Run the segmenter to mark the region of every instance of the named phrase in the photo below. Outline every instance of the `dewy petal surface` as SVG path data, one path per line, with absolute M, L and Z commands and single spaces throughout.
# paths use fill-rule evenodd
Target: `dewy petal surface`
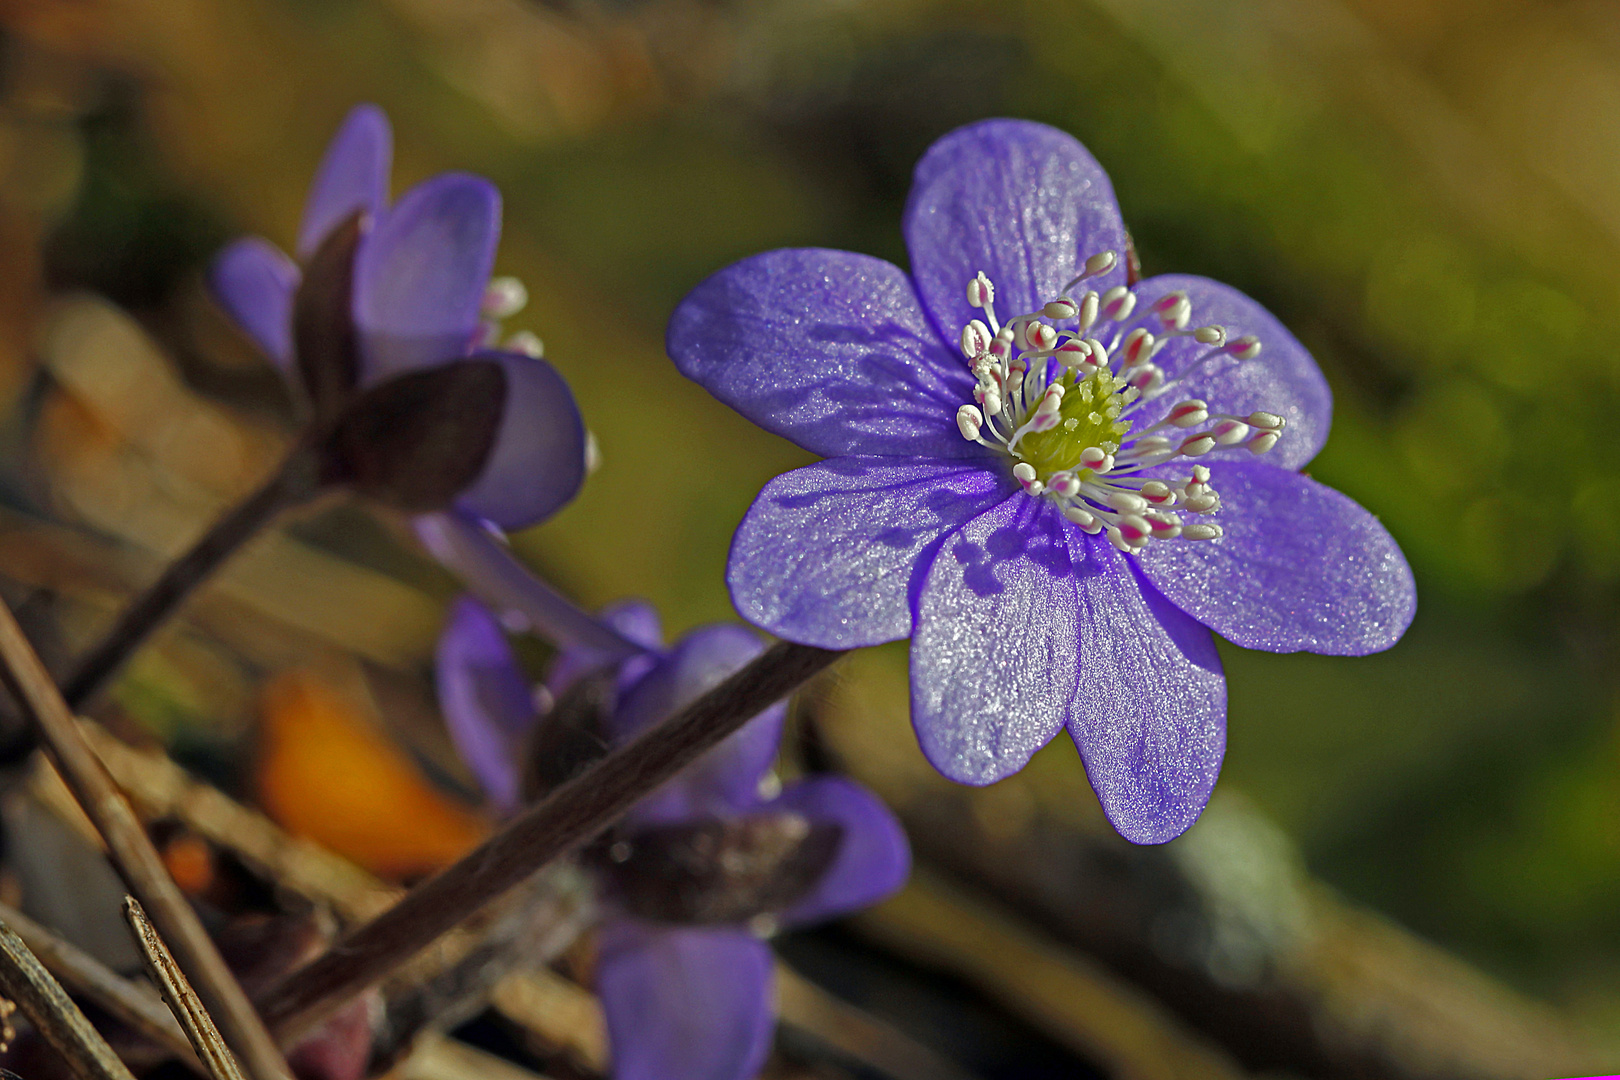
M 918 163 L 903 222 L 917 290 L 940 332 L 953 342 L 968 320 L 983 316 L 966 303 L 966 285 L 980 271 L 989 276 L 995 288 L 995 308 L 1000 320 L 1035 311 L 1058 295 L 1088 256 L 1111 249 L 1120 257 L 1114 270 L 1086 284 L 1100 291 L 1124 282 L 1125 232 L 1109 178 L 1088 151 L 1069 134 L 1045 125 L 1021 120 L 990 120 L 955 130 L 935 143 Z
M 1391 647 L 1410 624 L 1416 608 L 1415 583 L 1399 547 L 1377 519 L 1349 498 L 1305 476 L 1258 461 L 1210 462 L 1211 482 L 1222 498 L 1222 509 L 1216 517 L 1225 532 L 1222 539 L 1200 543 L 1152 544 L 1137 557 L 1144 575 L 1174 604 L 1236 645 L 1276 652 L 1304 651 L 1341 655 L 1362 655 Z
M 586 429 L 570 389 L 556 369 L 542 359 L 506 352 L 478 352 L 473 358 L 498 362 L 506 376 L 507 396 L 494 446 L 480 476 L 457 498 L 457 505 L 510 531 L 540 523 L 575 497 L 585 478 Z
M 596 978 L 610 1037 L 614 1080 L 752 1080 L 763 1065 L 774 1030 L 772 953 L 767 945 L 742 928 L 679 928 L 654 926 L 621 918 L 606 921 L 601 930 Z
M 1076 567 L 1080 646 L 1078 688 L 1068 726 L 1107 817 L 1123 837 L 1136 843 L 1159 843 L 1173 839 L 1193 823 L 1207 803 L 1217 778 L 1225 744 L 1225 681 L 1211 634 L 1133 574 L 1126 558 L 1100 537 L 1088 537 L 1070 524 L 1071 549 L 1086 554 Z
M 1075 692 L 1078 666 L 1075 577 L 1062 520 L 1054 507 L 1017 494 L 975 519 L 945 542 L 923 584 L 911 650 L 912 720 L 925 756 L 946 777 L 967 784 L 986 785 L 1016 772 L 1062 728 Z
M 897 266 L 869 256 L 823 249 L 792 249 L 767 252 L 722 269 L 695 288 L 678 307 L 668 328 L 667 347 L 679 370 L 755 423 L 820 455 L 879 454 L 957 458 L 983 456 L 983 449 L 961 438 L 954 418 L 958 406 L 969 401 L 974 382 L 959 351 L 946 346 L 921 310 L 909 279 Z
M 767 809 L 794 811 L 815 822 L 834 822 L 843 829 L 835 860 L 810 893 L 780 915 L 783 925 L 801 925 L 836 917 L 872 905 L 901 888 L 909 874 L 911 862 L 908 840 L 892 812 L 871 792 L 844 777 L 825 775 L 812 777 L 789 784 Z
M 355 261 L 355 315 L 362 342 L 363 383 L 370 384 L 390 375 L 459 358 L 468 353 L 480 328 L 480 303 L 489 280 L 500 231 L 501 203 L 497 190 L 487 180 L 467 174 L 449 173 L 430 179 L 408 191 L 362 242 Z
M 1191 326 L 1221 325 L 1227 328 L 1229 341 L 1252 333 L 1262 344 L 1260 355 L 1245 361 L 1224 353 L 1195 368 L 1194 363 L 1212 351 L 1187 336 L 1170 340 L 1154 359 L 1170 380 L 1191 369 L 1186 380 L 1145 405 L 1133 417 L 1139 430 L 1162 418 L 1176 403 L 1192 398 L 1207 401 L 1211 412 L 1245 417 L 1258 410 L 1280 415 L 1288 422 L 1279 441 L 1265 457 L 1265 462 L 1285 469 L 1298 469 L 1315 457 L 1326 440 L 1331 423 L 1332 399 L 1328 384 L 1311 355 L 1283 325 L 1260 304 L 1234 288 L 1206 278 L 1188 275 L 1165 275 L 1143 280 L 1136 289 L 1140 317 L 1124 325 L 1140 324 L 1157 333 L 1160 326 L 1146 314 L 1154 301 L 1175 290 L 1185 291 L 1192 307 Z
M 633 813 L 641 822 L 670 821 L 709 814 L 723 814 L 756 805 L 759 783 L 776 757 L 786 706 L 779 703 L 759 715 L 637 806 Z M 730 623 L 698 628 L 681 638 L 641 680 L 626 690 L 612 716 L 613 737 L 622 742 L 665 719 L 737 671 L 764 650 L 763 642 L 749 629 Z
M 461 597 L 451 608 L 450 617 L 438 643 L 436 671 L 438 696 L 449 734 L 462 760 L 468 764 L 495 805 L 504 811 L 516 810 L 520 803 L 520 772 L 517 759 L 522 738 L 538 717 L 531 690 L 495 617 L 473 597 Z
M 375 105 L 360 105 L 350 112 L 329 145 L 312 181 L 299 232 L 297 250 L 300 258 L 307 259 L 331 230 L 358 210 L 375 216 L 386 204 L 392 155 L 392 133 L 386 115 Z
M 761 491 L 735 534 L 728 564 L 728 581 L 734 602 L 745 619 L 789 640 L 829 648 L 852 648 L 908 637 L 913 627 L 911 596 L 931 563 L 941 538 L 1014 491 L 1011 480 L 976 462 L 839 456 L 778 476 Z
M 300 279 L 299 268 L 286 255 L 268 241 L 255 237 L 247 237 L 231 243 L 215 259 L 209 272 L 209 285 L 216 299 L 237 324 L 284 373 L 294 377 L 291 326 L 293 298 Z

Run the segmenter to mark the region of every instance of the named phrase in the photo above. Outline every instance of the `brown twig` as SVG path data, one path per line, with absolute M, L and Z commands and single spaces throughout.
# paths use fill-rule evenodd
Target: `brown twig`
M 8 924 L 48 970 L 71 990 L 88 999 L 147 1039 L 190 1063 L 195 1061 L 186 1035 L 159 998 L 146 987 L 129 981 L 79 949 L 8 905 L 0 903 L 0 923 Z
M 176 560 L 124 612 L 110 631 L 74 664 L 62 684 L 62 695 L 72 710 L 82 709 L 148 638 L 207 577 L 281 511 L 310 498 L 316 492 L 315 465 L 311 452 L 301 443 L 278 467 L 271 477 L 217 521 L 186 553 Z
M 10 927 L 0 923 L 0 990 L 20 1008 L 50 1045 L 60 1053 L 74 1074 L 82 1080 L 133 1080 L 132 1075 L 63 989 Z
M 135 898 L 127 895 L 124 904 L 125 917 L 171 1012 L 180 1023 L 196 1054 L 214 1080 L 245 1080 L 234 1057 L 222 1038 L 214 1022 Z
M 597 835 L 638 801 L 755 716 L 832 663 L 842 652 L 781 642 L 664 723 L 619 748 L 535 804 L 467 856 L 411 890 L 396 906 L 344 937 L 327 952 L 270 989 L 260 1002 L 265 1021 L 284 1042 L 296 1039 L 310 1027 L 450 929 L 551 861 Z
M 225 1028 L 229 1042 L 254 1080 L 282 1080 L 288 1073 L 284 1059 L 180 890 L 174 883 L 133 810 L 79 730 L 70 710 L 8 608 L 0 603 L 0 675 L 25 714 L 41 733 L 43 742 L 84 811 L 106 843 L 113 863 L 135 896 L 140 897 L 167 940 L 173 944 L 194 984 Z

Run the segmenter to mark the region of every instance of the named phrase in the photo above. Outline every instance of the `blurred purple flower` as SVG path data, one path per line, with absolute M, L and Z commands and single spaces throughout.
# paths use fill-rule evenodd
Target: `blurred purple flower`
M 743 617 L 789 641 L 843 649 L 911 637 L 912 722 L 927 758 L 951 780 L 984 785 L 1009 776 L 1066 726 L 1112 824 L 1136 843 L 1165 842 L 1188 828 L 1208 801 L 1225 747 L 1225 687 L 1210 629 L 1242 647 L 1360 655 L 1392 646 L 1415 613 L 1413 578 L 1394 540 L 1365 509 L 1298 472 L 1323 446 L 1331 418 L 1330 390 L 1308 353 L 1268 312 L 1237 290 L 1198 276 L 1163 276 L 1127 283 L 1125 232 L 1107 175 L 1072 136 L 1039 124 L 999 119 L 960 129 L 937 142 L 919 163 L 903 221 L 913 272 L 865 255 L 818 249 L 770 251 L 722 270 L 694 289 L 672 317 L 667 348 L 681 371 L 758 424 L 828 459 L 774 479 L 756 499 L 733 540 L 727 579 Z
M 445 173 L 418 184 L 390 206 L 387 195 L 393 137 L 385 115 L 373 105 L 353 109 L 329 146 L 313 181 L 298 234 L 298 256 L 308 259 L 331 230 L 359 211 L 369 225 L 355 256 L 352 307 L 358 339 L 361 389 L 405 372 L 471 357 L 497 363 L 506 377 L 506 402 L 493 448 L 480 474 L 459 498 L 458 505 L 509 530 L 528 526 L 548 517 L 573 497 L 584 478 L 587 436 L 569 388 L 553 367 L 539 357 L 538 341 L 530 335 L 515 335 L 502 350 L 491 347 L 499 332 L 499 321 L 520 309 L 526 297 L 518 282 L 490 277 L 500 232 L 501 196 L 486 179 L 462 173 Z M 221 305 L 291 380 L 297 381 L 292 328 L 294 299 L 300 280 L 299 266 L 268 241 L 254 237 L 235 241 L 216 258 L 209 281 Z
M 597 986 L 607 1018 L 616 1080 L 745 1080 L 758 1072 L 769 1048 L 774 1022 L 771 951 L 758 931 L 825 920 L 876 903 L 900 887 L 909 872 L 909 848 L 898 822 L 869 791 L 842 777 L 821 774 L 777 788 L 771 769 L 781 736 L 785 704 L 763 713 L 633 809 L 614 834 L 600 873 L 605 914 L 600 933 Z M 637 895 L 638 879 L 617 873 L 615 863 L 634 870 L 636 853 L 686 829 L 752 822 L 827 831 L 836 844 L 803 887 L 748 922 L 648 917 L 649 898 Z M 518 808 L 520 746 L 542 716 L 498 623 L 483 605 L 468 596 L 457 602 L 439 644 L 437 669 L 441 705 L 455 743 L 497 806 L 508 811 Z M 612 669 L 605 738 L 620 743 L 655 725 L 752 660 L 763 648 L 755 633 L 737 625 L 713 625 L 694 630 L 663 648 L 657 614 L 649 605 L 633 602 L 614 606 L 602 616 L 620 635 L 643 644 L 647 651 Z M 600 670 L 598 651 L 575 647 L 562 650 L 546 683 L 547 696 L 559 700 L 581 676 Z M 665 889 L 668 881 L 653 874 L 642 884 Z

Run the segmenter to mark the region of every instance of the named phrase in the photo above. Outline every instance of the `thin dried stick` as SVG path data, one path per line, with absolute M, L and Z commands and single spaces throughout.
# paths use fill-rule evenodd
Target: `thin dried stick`
M 213 1080 L 245 1080 L 234 1057 L 222 1038 L 214 1022 L 147 917 L 138 900 L 127 895 L 124 904 L 125 917 L 173 1015 L 180 1022 L 191 1045 Z
M 72 710 L 82 709 L 148 638 L 207 577 L 281 511 L 310 498 L 315 490 L 313 457 L 302 444 L 281 463 L 271 477 L 218 520 L 186 553 L 176 560 L 123 613 L 110 631 L 74 664 L 62 684 L 62 695 Z
M 48 970 L 71 990 L 88 999 L 149 1040 L 190 1063 L 195 1062 L 187 1037 L 161 1000 L 144 985 L 132 983 L 84 952 L 8 905 L 0 903 L 0 923 L 8 924 Z
M 37 728 L 59 771 L 108 847 L 113 864 L 134 894 L 142 899 L 167 940 L 173 943 L 188 974 L 226 1031 L 229 1042 L 254 1080 L 283 1080 L 290 1073 L 276 1045 L 172 878 L 128 802 L 82 735 L 68 707 L 7 606 L 0 603 L 0 675 L 24 713 Z
M 73 1073 L 82 1080 L 133 1080 L 132 1075 L 63 989 L 10 927 L 0 923 L 0 990 L 20 1008 L 40 1033 L 62 1056 Z
M 259 1001 L 265 1021 L 284 1043 L 296 1039 L 329 1014 L 450 929 L 551 861 L 597 835 L 637 802 L 749 720 L 832 663 L 843 652 L 781 642 L 675 716 L 614 751 L 534 805 L 463 859 L 413 888 L 397 905 L 344 937 L 327 952 L 272 987 Z

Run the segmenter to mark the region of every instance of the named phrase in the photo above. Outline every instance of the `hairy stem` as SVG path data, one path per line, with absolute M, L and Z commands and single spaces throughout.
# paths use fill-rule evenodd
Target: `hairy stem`
M 416 886 L 392 908 L 346 935 L 327 952 L 288 976 L 259 999 L 262 1016 L 284 1045 L 298 1038 L 316 1023 L 475 912 L 553 860 L 595 837 L 635 804 L 748 721 L 835 661 L 843 652 L 781 642 L 676 715 L 619 748 L 549 794 L 460 861 Z
M 279 512 L 312 497 L 316 490 L 314 456 L 301 443 L 263 484 L 223 516 L 124 611 L 113 628 L 72 667 L 62 685 L 62 695 L 73 711 L 82 710 L 157 628 L 161 626 L 194 589 Z

